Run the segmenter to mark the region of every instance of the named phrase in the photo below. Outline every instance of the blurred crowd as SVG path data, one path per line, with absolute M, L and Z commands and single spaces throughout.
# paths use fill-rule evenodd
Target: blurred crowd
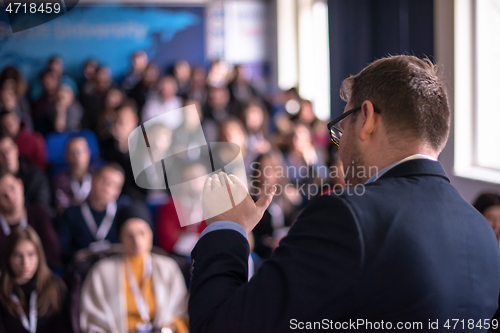
M 332 144 L 324 122 L 316 117 L 313 103 L 301 97 L 295 88 L 270 94 L 259 90 L 252 82 L 248 66 L 230 66 L 222 61 L 215 61 L 209 69 L 180 60 L 170 68 L 159 68 L 142 50 L 132 55 L 129 73 L 116 82 L 109 68 L 91 60 L 84 63 L 80 77 L 72 77 L 65 72 L 63 58 L 55 57 L 50 59 L 36 81 L 28 84 L 16 67 L 2 68 L 0 74 L 0 240 L 2 244 L 0 274 L 0 332 L 158 332 L 165 328 L 175 332 L 188 332 L 187 303 L 189 281 L 190 253 L 206 225 L 202 222 L 181 227 L 180 220 L 202 221 L 201 206 L 191 205 L 187 198 L 176 206 L 166 181 L 166 189 L 147 189 L 137 185 L 129 154 L 129 135 L 141 124 L 184 106 L 194 106 L 197 114 L 180 120 L 170 119 L 173 130 L 178 122 L 184 124 L 183 131 L 158 132 L 148 139 L 157 145 L 173 147 L 178 151 L 189 150 L 187 143 L 196 139 L 194 128 L 200 123 L 206 142 L 229 142 L 238 145 L 243 158 L 250 193 L 254 198 L 276 186 L 278 191 L 261 221 L 250 236 L 249 278 L 273 252 L 309 199 L 324 192 L 344 188 L 343 171 L 336 146 Z M 500 239 L 500 195 L 486 192 L 473 204 L 490 222 L 496 234 Z M 191 163 L 179 172 L 187 179 L 195 179 L 212 172 L 202 164 Z
M 10 66 L 0 70 L 0 240 L 3 244 L 0 283 L 0 332 L 32 332 L 30 310 L 37 309 L 36 332 L 77 332 L 155 332 L 167 327 L 174 332 L 187 332 L 187 289 L 189 285 L 190 253 L 206 224 L 202 221 L 181 228 L 180 217 L 200 221 L 200 206 L 175 207 L 167 182 L 164 190 L 149 190 L 137 185 L 129 155 L 129 135 L 139 126 L 156 117 L 185 106 L 195 105 L 198 119 L 181 119 L 185 132 L 161 133 L 150 139 L 186 150 L 182 145 L 191 140 L 190 123 L 201 124 L 206 142 L 230 142 L 238 145 L 244 161 L 250 194 L 257 199 L 262 192 L 278 186 L 278 193 L 249 239 L 251 250 L 249 276 L 269 257 L 308 200 L 324 191 L 344 187 L 342 172 L 329 173 L 330 168 L 342 168 L 335 146 L 331 143 L 325 122 L 315 116 L 313 103 L 301 97 L 295 88 L 270 94 L 257 88 L 251 79 L 251 67 L 232 66 L 217 60 L 208 69 L 179 60 L 169 68 L 160 68 L 141 50 L 131 56 L 130 69 L 122 79 L 114 78 L 109 68 L 93 60 L 84 63 L 80 77 L 67 75 L 62 57 L 50 58 L 34 82 L 28 83 L 16 67 Z M 192 179 L 212 172 L 200 163 L 182 169 L 183 176 Z

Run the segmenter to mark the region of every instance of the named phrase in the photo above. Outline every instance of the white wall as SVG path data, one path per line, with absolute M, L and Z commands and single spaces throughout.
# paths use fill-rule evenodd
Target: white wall
M 443 73 L 448 91 L 448 96 L 451 109 L 453 115 L 454 105 L 454 77 L 453 73 L 454 65 L 454 0 L 434 0 L 435 17 L 434 18 L 435 42 L 435 55 L 437 63 L 443 66 Z M 492 191 L 500 193 L 500 185 L 455 176 L 453 172 L 454 148 L 454 131 L 453 127 L 454 119 L 452 119 L 452 125 L 449 139 L 445 148 L 439 158 L 452 184 L 461 194 L 466 200 L 472 203 L 475 198 L 482 192 L 487 191 Z

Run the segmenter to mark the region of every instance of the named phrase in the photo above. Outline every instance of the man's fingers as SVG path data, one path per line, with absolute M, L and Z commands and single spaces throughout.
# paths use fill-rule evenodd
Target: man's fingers
M 204 186 L 204 190 L 202 191 L 206 192 L 211 190 L 212 188 L 212 179 L 213 178 L 209 177 L 205 180 Z
M 263 193 L 256 203 L 257 208 L 258 207 L 262 214 L 263 214 L 270 204 L 271 203 L 275 193 L 276 193 L 276 188 L 274 185 L 269 193 Z
M 212 178 L 212 190 L 216 190 L 215 189 L 222 186 L 218 174 L 215 174 L 211 176 Z
M 244 184 L 239 178 L 232 174 L 231 174 L 229 175 L 228 176 L 228 177 L 234 185 L 241 185 L 245 187 L 246 189 L 246 186 Z
M 227 176 L 228 175 L 224 172 L 221 172 L 217 175 L 220 177 L 218 177 L 221 184 L 221 186 L 226 186 L 227 182 L 226 180 Z
M 232 179 L 233 176 L 234 178 L 234 175 L 228 174 L 230 175 L 225 174 L 225 179 L 227 182 L 227 184 L 232 185 L 234 185 L 234 183 Z
M 223 179 L 223 185 L 225 184 L 226 188 L 227 186 L 228 191 L 231 191 L 230 186 L 231 184 L 232 186 L 232 183 L 229 178 L 227 174 L 225 173 L 223 173 L 221 178 L 221 180 L 222 178 L 221 183 Z
M 234 201 L 234 204 L 237 205 L 241 202 L 249 195 L 248 192 L 247 188 L 241 180 L 234 175 L 231 174 L 226 176 L 230 186 L 231 192 L 232 197 Z

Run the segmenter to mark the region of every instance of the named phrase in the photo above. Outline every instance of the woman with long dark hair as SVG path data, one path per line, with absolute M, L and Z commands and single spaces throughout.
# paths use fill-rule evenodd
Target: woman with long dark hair
M 68 309 L 66 305 L 66 289 L 62 281 L 51 272 L 47 265 L 41 242 L 36 232 L 29 225 L 24 228 L 15 228 L 5 239 L 1 254 L 0 301 L 0 332 L 27 332 L 31 333 L 58 332 L 62 333 L 71 332 Z

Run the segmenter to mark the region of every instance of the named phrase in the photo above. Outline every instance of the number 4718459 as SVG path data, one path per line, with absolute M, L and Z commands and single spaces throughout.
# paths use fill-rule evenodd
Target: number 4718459
M 477 320 L 471 319 L 466 320 L 464 319 L 448 319 L 443 326 L 444 328 L 449 329 L 472 329 L 476 328 L 483 329 L 496 329 L 499 327 L 499 323 L 497 319 L 491 319 L 493 320 L 488 319 L 480 320 L 482 319 Z
M 32 14 L 39 13 L 44 13 L 49 14 L 53 13 L 57 14 L 61 11 L 61 7 L 60 3 L 45 3 L 43 2 L 38 5 L 37 3 L 9 3 L 6 8 L 6 12 L 11 13 L 18 14 L 25 13 L 23 14 L 32 13 Z

